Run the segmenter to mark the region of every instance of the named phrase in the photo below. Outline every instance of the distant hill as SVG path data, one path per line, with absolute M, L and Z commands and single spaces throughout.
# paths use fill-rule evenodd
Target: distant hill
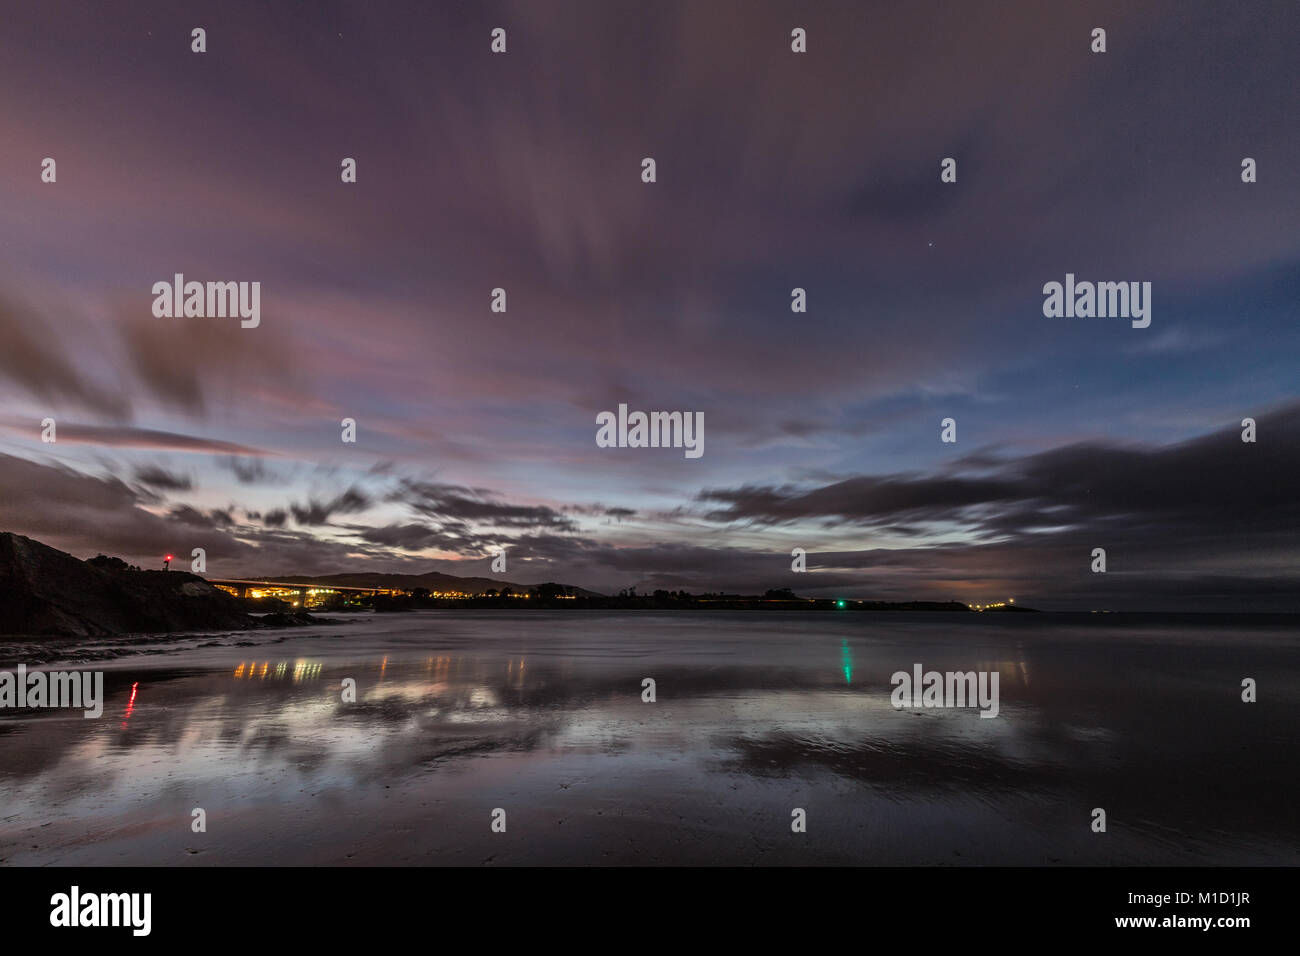
M 144 571 L 130 568 L 119 560 L 102 558 L 85 561 L 21 535 L 0 532 L 0 634 L 85 637 L 127 633 L 154 633 L 170 631 L 247 628 L 255 623 L 245 612 L 242 602 L 190 573 L 178 571 Z
M 472 594 L 495 590 L 499 592 L 504 588 L 523 593 L 536 586 L 505 581 L 498 578 L 464 577 L 437 572 L 430 572 L 418 575 L 394 573 L 359 572 L 345 573 L 325 575 L 270 576 L 263 578 L 250 578 L 250 580 L 263 580 L 289 584 L 304 584 L 333 585 L 345 587 L 388 588 L 406 590 L 424 588 L 433 591 L 460 591 Z M 572 586 L 571 593 L 583 597 L 597 597 L 599 593 Z

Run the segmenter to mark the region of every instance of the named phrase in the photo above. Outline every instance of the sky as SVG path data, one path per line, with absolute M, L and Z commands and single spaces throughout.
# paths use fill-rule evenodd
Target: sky
M 213 577 L 356 571 L 488 573 L 494 549 L 505 548 L 510 582 L 559 581 L 609 593 L 628 587 L 910 600 L 1003 601 L 1059 610 L 1300 610 L 1300 324 L 1300 7 L 1293 2 L 985 3 L 528 2 L 28 4 L 7 11 L 0 52 L 0 526 L 85 557 L 108 552 L 150 568 L 203 547 Z M 180 272 L 189 280 L 260 282 L 260 325 L 225 317 L 155 317 L 152 287 Z M 597 415 L 628 409 L 703 413 L 705 451 L 597 446 Z M 1151 320 L 1044 316 L 1044 284 L 1077 280 L 1151 282 Z M 792 29 L 806 30 L 807 53 L 792 52 Z M 342 182 L 342 159 L 356 159 L 356 183 Z M 206 53 L 191 51 L 193 28 L 206 30 Z M 941 181 L 943 158 L 956 159 L 956 182 Z M 42 182 L 43 158 L 56 159 L 56 182 Z M 806 312 L 792 312 L 792 289 L 806 290 Z M 494 288 L 506 289 L 506 312 L 491 311 Z M 792 549 L 806 551 L 807 571 L 792 572 Z M 1257 181 L 1242 182 L 1243 158 L 1255 159 Z M 342 419 L 356 421 L 356 442 L 342 442 Z M 506 30 L 506 53 L 491 52 L 496 27 Z M 1106 30 L 1106 52 L 1092 52 L 1094 28 Z M 1256 420 L 1255 442 L 1242 441 L 1242 419 Z

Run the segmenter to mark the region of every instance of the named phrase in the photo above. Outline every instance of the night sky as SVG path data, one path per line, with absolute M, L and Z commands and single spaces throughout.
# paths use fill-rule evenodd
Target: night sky
M 560 581 L 593 589 L 794 590 L 806 596 L 1016 602 L 1051 609 L 1300 610 L 1300 324 L 1300 6 L 1293 2 L 956 3 L 562 2 L 11 4 L 0 40 L 0 525 L 87 558 L 102 551 L 150 567 L 203 546 L 215 577 L 368 570 L 487 574 L 492 547 L 507 547 L 509 581 Z M 596 447 L 596 415 L 619 407 L 704 413 L 704 451 Z M 178 273 L 197 281 L 260 281 L 262 320 L 154 317 L 152 285 Z M 1045 318 L 1043 285 L 1078 280 L 1152 282 L 1151 327 L 1116 318 Z M 340 182 L 342 158 L 357 159 L 357 183 Z M 940 182 L 942 158 L 957 159 L 957 183 Z M 790 572 L 794 547 L 808 551 L 808 573 Z M 507 30 L 507 53 L 490 52 L 492 28 Z M 792 28 L 807 30 L 807 54 L 791 52 Z M 191 53 L 192 28 L 207 30 L 207 53 Z M 807 313 L 791 312 L 792 288 L 807 289 Z M 1090 51 L 1092 28 L 1107 30 L 1107 53 Z M 1107 549 L 1107 574 L 1090 572 L 1095 547 Z M 489 310 L 495 287 L 507 289 L 508 312 Z M 41 182 L 42 158 L 57 160 L 57 182 Z M 1242 183 L 1242 158 L 1257 161 L 1258 182 Z M 41 442 L 43 418 L 57 420 L 57 443 Z M 642 158 L 656 160 L 657 182 L 641 182 Z M 357 443 L 339 440 L 346 417 L 357 420 Z M 1257 442 L 1240 440 L 1244 417 L 1257 420 Z M 956 419 L 956 443 L 939 440 L 946 417 Z

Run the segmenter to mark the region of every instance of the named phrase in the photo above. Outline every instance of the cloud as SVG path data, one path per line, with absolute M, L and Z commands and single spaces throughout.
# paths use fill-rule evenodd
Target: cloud
M 403 503 L 426 521 L 331 525 L 334 516 L 364 512 L 377 498 L 358 487 L 289 508 L 301 529 L 287 531 L 285 510 L 265 511 L 258 524 L 239 524 L 232 507 L 204 509 L 176 502 L 164 517 L 150 511 L 151 493 L 111 476 L 92 476 L 11 456 L 0 456 L 0 525 L 79 553 L 115 552 L 141 563 L 160 553 L 205 546 L 215 573 L 314 573 L 340 569 L 479 574 L 492 546 L 506 546 L 519 580 L 557 580 L 607 592 L 623 588 L 760 593 L 770 587 L 791 587 L 801 594 L 874 598 L 984 601 L 1011 596 L 1056 607 L 1126 607 L 1294 609 L 1300 586 L 1300 509 L 1290 489 L 1300 469 L 1300 401 L 1257 413 L 1257 442 L 1243 443 L 1236 425 L 1182 442 L 1159 446 L 1087 442 L 1016 456 L 1007 449 L 984 449 L 946 463 L 934 474 L 857 475 L 807 487 L 756 484 L 704 490 L 673 519 L 648 514 L 630 528 L 603 522 L 599 534 L 577 535 L 570 513 L 614 517 L 633 510 L 585 504 L 557 508 L 515 504 L 483 488 L 403 479 L 384 503 Z M 792 540 L 808 550 L 808 572 L 791 572 L 789 552 Z M 1108 550 L 1108 573 L 1092 574 L 1089 567 L 1093 547 Z M 429 550 L 465 555 L 462 559 L 429 561 L 411 553 Z M 154 484 L 178 484 L 179 477 L 159 468 Z M 663 538 L 686 533 L 702 541 L 688 544 Z
M 277 482 L 281 479 L 271 471 L 263 460 L 255 457 L 247 458 L 228 456 L 218 460 L 219 466 L 231 472 L 241 484 L 248 485 Z
M 410 523 L 401 525 L 392 524 L 381 527 L 353 529 L 364 540 L 372 543 L 414 551 L 437 549 L 447 551 L 478 551 L 482 547 L 474 536 L 449 532 L 423 524 Z
M 153 495 L 136 490 L 115 476 L 90 476 L 58 464 L 45 464 L 0 454 L 0 528 L 25 534 L 74 554 L 116 553 L 140 563 L 168 551 L 184 553 L 201 542 L 211 557 L 246 557 L 251 550 L 236 538 L 215 528 L 213 518 L 187 506 L 175 506 L 168 516 L 160 516 L 142 506 L 152 503 Z
M 548 506 L 525 506 L 505 503 L 486 489 L 475 489 L 454 485 L 408 480 L 403 480 L 401 488 L 392 495 L 392 499 L 400 501 L 420 513 L 434 518 L 458 520 L 505 528 L 531 528 L 572 529 L 576 525 L 571 518 Z
M 256 330 L 242 330 L 237 320 L 192 317 L 160 319 L 150 313 L 151 296 L 141 295 L 138 302 L 118 304 L 117 323 L 124 349 L 135 373 L 133 382 L 168 407 L 177 408 L 197 417 L 205 414 L 212 395 L 228 396 L 241 390 L 254 394 L 270 381 L 284 386 L 295 377 L 293 348 L 269 316 Z
M 361 512 L 370 506 L 371 500 L 369 496 L 358 488 L 354 486 L 327 501 L 310 497 L 305 505 L 291 504 L 289 508 L 297 524 L 312 526 L 328 524 L 331 517 L 335 514 L 349 514 Z
M 79 444 L 141 449 L 262 456 L 270 453 L 235 443 L 172 432 L 124 426 L 101 426 L 73 423 L 57 423 L 57 442 L 61 444 Z M 9 418 L 5 424 L 11 431 L 22 434 L 34 434 L 40 432 L 33 425 Z
M 872 477 L 863 476 L 843 480 L 822 487 L 804 490 L 789 487 L 745 486 L 734 489 L 706 489 L 700 493 L 699 500 L 722 502 L 726 506 L 704 512 L 704 518 L 713 521 L 747 521 L 759 524 L 779 524 L 814 518 L 834 522 L 845 521 L 868 525 L 905 518 L 917 521 L 957 517 L 965 509 L 973 505 L 1012 501 L 1024 493 L 1015 481 L 977 478 L 900 476 Z
M 706 520 L 776 525 L 811 519 L 879 528 L 951 521 L 978 533 L 1027 534 L 1046 526 L 1099 528 L 1114 523 L 1230 531 L 1297 528 L 1298 509 L 1287 476 L 1300 475 L 1300 402 L 1258 415 L 1259 442 L 1242 443 L 1238 425 L 1171 446 L 1153 447 L 1085 442 L 1009 460 L 978 453 L 962 461 L 991 473 L 983 475 L 907 475 L 859 476 L 812 488 L 749 485 L 731 489 L 705 489 L 698 500 L 723 505 L 703 512 Z
M 51 413 L 66 404 L 110 418 L 124 418 L 130 414 L 131 403 L 122 392 L 94 384 L 84 371 L 79 370 L 68 357 L 77 351 L 66 342 L 60 343 L 60 329 L 37 313 L 0 298 L 0 376 L 9 380 L 37 399 L 52 406 Z
M 136 469 L 135 480 L 151 488 L 166 491 L 189 491 L 193 489 L 194 485 L 193 479 L 189 476 L 168 471 L 160 466 L 152 465 Z

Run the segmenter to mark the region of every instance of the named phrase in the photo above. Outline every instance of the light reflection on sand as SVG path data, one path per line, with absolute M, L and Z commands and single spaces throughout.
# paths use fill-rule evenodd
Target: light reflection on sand
M 954 620 L 944 615 L 430 613 L 360 618 L 252 647 L 214 646 L 106 663 L 106 718 L 90 721 L 59 712 L 0 714 L 0 859 L 14 864 L 469 863 L 1083 863 L 1298 863 L 1300 842 L 1290 800 L 1298 782 L 1296 638 L 1294 629 L 1215 626 L 1211 640 L 1194 627 L 1099 628 L 1061 619 Z M 894 710 L 889 675 L 919 662 L 928 669 L 997 670 L 1001 689 L 1000 717 L 980 720 L 977 710 Z M 1242 705 L 1234 690 L 1243 674 L 1267 678 L 1267 705 Z M 1092 835 L 1087 824 L 1092 806 L 1108 807 L 1110 832 Z M 491 834 L 488 813 L 499 805 L 509 812 L 508 834 Z M 808 833 L 789 832 L 792 807 L 808 809 Z M 189 830 L 194 807 L 207 812 L 207 833 Z M 641 701 L 643 677 L 656 680 L 657 702 Z M 343 679 L 356 680 L 357 702 L 342 702 Z

